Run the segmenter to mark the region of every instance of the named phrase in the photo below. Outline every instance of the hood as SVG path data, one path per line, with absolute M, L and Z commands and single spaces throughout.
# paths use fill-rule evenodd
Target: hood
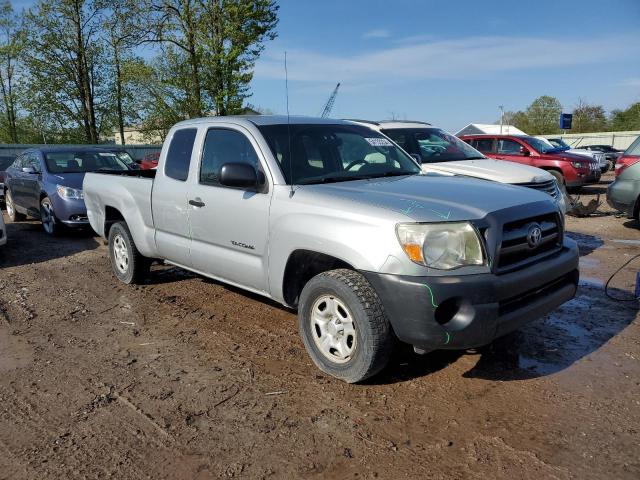
M 57 174 L 50 173 L 48 176 L 48 182 L 51 183 L 56 183 L 54 184 L 78 189 L 82 189 L 83 180 L 86 173 L 82 172 L 83 173 L 55 173 Z
M 361 213 L 370 214 L 377 209 L 381 209 L 403 215 L 410 220 L 422 222 L 460 221 L 484 218 L 489 213 L 534 202 L 548 202 L 550 211 L 557 209 L 548 195 L 534 189 L 514 186 L 463 177 L 445 176 L 413 175 L 414 176 L 352 181 L 321 185 L 309 185 L 301 187 L 296 194 L 309 203 L 327 205 L 332 209 L 353 210 L 354 202 L 365 207 Z
M 553 176 L 544 170 L 534 167 L 513 162 L 485 159 L 481 160 L 468 160 L 445 162 L 423 164 L 422 167 L 424 172 L 432 171 L 472 177 L 503 183 L 515 184 L 528 183 L 537 183 L 552 180 Z

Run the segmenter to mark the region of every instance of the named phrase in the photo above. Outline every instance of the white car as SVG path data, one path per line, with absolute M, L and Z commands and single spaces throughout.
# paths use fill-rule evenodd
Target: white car
M 610 164 L 604 153 L 578 148 L 573 148 L 561 138 L 550 138 L 538 137 L 555 147 L 565 152 L 575 154 L 587 156 L 595 159 L 598 163 L 598 164 L 602 174 L 609 170 Z
M 363 120 L 351 120 L 352 122 L 367 126 L 386 135 L 422 164 L 423 171 L 427 173 L 432 172 L 444 175 L 460 175 L 527 187 L 544 191 L 553 197 L 564 215 L 567 210 L 566 201 L 554 177 L 547 171 L 534 167 L 513 162 L 490 159 L 457 137 L 427 123 L 414 121 L 387 121 L 375 122 Z
M 7 237 L 6 228 L 4 221 L 4 219 L 1 210 L 0 213 L 0 246 L 5 245 L 7 241 Z

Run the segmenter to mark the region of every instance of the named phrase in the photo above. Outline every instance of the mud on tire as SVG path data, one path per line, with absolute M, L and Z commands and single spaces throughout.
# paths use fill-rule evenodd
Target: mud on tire
M 371 285 L 360 273 L 346 269 L 338 269 L 319 274 L 311 279 L 304 287 L 300 297 L 298 313 L 299 332 L 311 358 L 318 368 L 328 374 L 350 383 L 359 382 L 374 375 L 384 368 L 388 362 L 394 343 L 394 336 L 379 297 Z M 355 331 L 348 329 L 347 335 L 352 335 L 351 344 L 347 341 L 344 348 L 332 349 L 323 346 L 324 337 L 317 320 L 321 316 L 320 323 L 324 322 L 325 316 L 339 322 L 337 326 L 332 325 L 328 336 L 332 339 L 340 338 L 344 339 L 347 328 L 335 335 L 331 334 L 347 323 L 352 323 Z M 339 313 L 335 315 L 329 312 L 329 308 L 325 304 L 326 315 L 322 309 L 322 302 L 334 302 Z M 349 354 L 339 356 L 345 349 Z

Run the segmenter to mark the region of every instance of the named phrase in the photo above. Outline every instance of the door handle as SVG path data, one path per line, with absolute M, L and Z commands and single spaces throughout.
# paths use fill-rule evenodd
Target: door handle
M 196 199 L 197 200 L 189 200 L 189 202 L 188 203 L 193 206 L 200 208 L 205 206 L 205 203 L 200 200 Z

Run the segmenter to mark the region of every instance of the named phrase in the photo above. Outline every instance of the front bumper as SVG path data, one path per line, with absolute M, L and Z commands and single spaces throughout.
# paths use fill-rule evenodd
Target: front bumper
M 52 198 L 53 206 L 56 217 L 60 222 L 69 227 L 81 227 L 89 225 L 85 203 L 83 199 L 78 199 L 62 198 L 56 194 L 49 198 Z
M 469 275 L 456 275 L 437 277 L 416 277 L 362 272 L 376 290 L 382 301 L 395 333 L 400 340 L 425 351 L 440 349 L 464 349 L 486 345 L 496 338 L 519 328 L 528 322 L 544 315 L 574 297 L 579 280 L 577 243 L 570 239 L 565 239 L 562 249 L 557 253 L 517 271 L 500 275 L 492 273 Z
M 607 198 L 607 203 L 614 209 L 624 213 L 628 218 L 632 218 L 635 210 L 636 203 L 640 197 L 640 181 L 632 180 L 626 180 L 618 178 L 608 186 L 606 198 Z
M 599 183 L 602 174 L 599 168 L 595 170 L 591 170 L 587 173 L 578 173 L 576 179 L 570 181 L 566 181 L 566 187 L 579 187 L 591 184 Z

